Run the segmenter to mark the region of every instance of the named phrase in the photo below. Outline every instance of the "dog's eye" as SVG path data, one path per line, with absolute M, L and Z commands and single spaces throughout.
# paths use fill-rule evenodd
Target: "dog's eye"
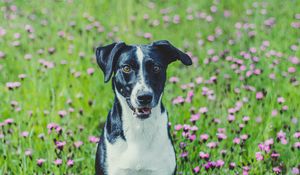
M 131 68 L 129 65 L 126 65 L 122 67 L 122 71 L 125 73 L 130 73 L 132 69 Z
M 155 73 L 159 73 L 161 69 L 159 66 L 154 66 L 153 69 L 154 74 Z

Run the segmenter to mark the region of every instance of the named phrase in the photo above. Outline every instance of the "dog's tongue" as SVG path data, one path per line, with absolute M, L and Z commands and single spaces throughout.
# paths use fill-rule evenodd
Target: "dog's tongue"
M 141 111 L 142 109 L 143 113 L 150 113 L 151 111 L 151 109 L 149 108 L 142 108 Z
M 148 108 L 144 107 L 146 108 L 141 108 L 137 109 L 137 113 L 140 114 L 142 114 L 147 115 L 151 113 L 151 108 Z

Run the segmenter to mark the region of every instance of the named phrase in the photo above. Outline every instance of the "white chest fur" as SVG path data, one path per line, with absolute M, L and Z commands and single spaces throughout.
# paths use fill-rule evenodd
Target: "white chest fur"
M 174 171 L 176 164 L 175 155 L 172 144 L 168 136 L 167 124 L 168 118 L 166 112 L 162 113 L 160 111 L 160 106 L 152 109 L 152 114 L 148 119 L 142 120 L 139 119 L 134 116 L 128 106 L 121 102 L 122 108 L 123 129 L 126 141 L 120 138 L 113 144 L 109 143 L 106 139 L 106 162 L 108 173 L 110 175 L 171 175 Z

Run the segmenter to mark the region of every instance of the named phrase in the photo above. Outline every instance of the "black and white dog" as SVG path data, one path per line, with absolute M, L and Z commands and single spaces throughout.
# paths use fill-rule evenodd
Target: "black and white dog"
M 102 47 L 96 48 L 96 54 L 97 62 L 104 73 L 105 82 L 108 82 L 112 76 L 112 84 L 115 95 L 114 104 L 108 115 L 106 123 L 101 136 L 96 155 L 96 162 L 95 166 L 97 175 L 168 175 L 175 174 L 176 170 L 176 160 L 175 153 L 169 131 L 168 122 L 168 115 L 162 103 L 162 96 L 166 79 L 166 70 L 169 64 L 174 61 L 179 60 L 185 65 L 192 65 L 191 58 L 165 40 L 160 40 L 147 45 L 127 45 L 123 42 L 115 43 Z

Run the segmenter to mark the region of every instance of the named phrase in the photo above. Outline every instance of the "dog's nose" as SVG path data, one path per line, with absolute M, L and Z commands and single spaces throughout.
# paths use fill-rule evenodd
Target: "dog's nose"
M 152 93 L 148 92 L 141 92 L 143 93 L 139 93 L 137 97 L 138 102 L 142 105 L 146 105 L 150 103 L 151 103 L 152 99 L 153 98 Z

